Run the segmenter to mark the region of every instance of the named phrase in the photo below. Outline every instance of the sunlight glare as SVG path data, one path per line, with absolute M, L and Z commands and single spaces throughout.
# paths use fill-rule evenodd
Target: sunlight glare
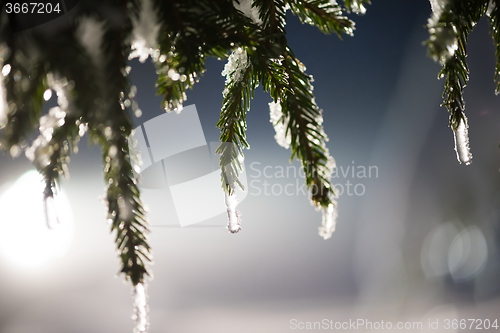
M 36 267 L 55 257 L 61 257 L 67 252 L 72 241 L 74 224 L 68 199 L 63 190 L 55 198 L 60 224 L 53 229 L 48 228 L 45 219 L 43 199 L 44 184 L 42 176 L 36 171 L 29 171 L 19 178 L 0 198 L 0 252 L 13 263 L 26 267 Z

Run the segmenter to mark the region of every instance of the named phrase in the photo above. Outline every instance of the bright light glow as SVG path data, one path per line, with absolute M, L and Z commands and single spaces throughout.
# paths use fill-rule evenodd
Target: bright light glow
M 47 101 L 51 99 L 52 95 L 52 90 L 50 89 L 48 89 L 44 92 L 43 97 L 45 101 Z
M 62 257 L 67 251 L 72 241 L 74 224 L 68 199 L 63 191 L 59 192 L 55 198 L 60 224 L 49 230 L 46 224 L 44 211 L 43 196 L 44 185 L 42 177 L 35 171 L 29 171 L 19 178 L 0 198 L 0 252 L 8 259 L 14 263 L 26 267 L 36 267 L 55 257 Z
M 427 277 L 433 277 L 446 276 L 449 272 L 448 260 L 449 256 L 449 250 L 454 240 L 460 232 L 456 227 L 457 223 L 447 222 L 446 223 L 437 225 L 427 236 L 423 244 L 421 254 L 421 261 L 422 267 Z
M 3 76 L 7 76 L 10 72 L 11 70 L 11 66 L 12 65 L 8 64 L 4 66 L 3 66 L 2 70 L 2 74 Z
M 481 272 L 486 263 L 488 256 L 487 244 L 484 236 L 480 229 L 475 226 L 472 226 L 460 232 L 460 234 L 456 236 L 450 247 L 449 252 L 448 264 L 452 278 L 457 281 L 472 279 Z

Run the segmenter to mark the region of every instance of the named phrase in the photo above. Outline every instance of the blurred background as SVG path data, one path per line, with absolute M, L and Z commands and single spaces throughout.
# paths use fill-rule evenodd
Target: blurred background
M 361 320 L 374 322 L 422 322 L 422 327 L 412 327 L 411 332 L 459 331 L 452 327 L 445 329 L 446 320 L 480 319 L 484 330 L 487 318 L 493 324 L 500 316 L 500 197 L 499 102 L 494 93 L 495 52 L 486 20 L 480 22 L 470 37 L 468 62 L 472 74 L 465 95 L 473 162 L 469 167 L 458 163 L 446 110 L 440 107 L 443 82 L 436 79 L 439 68 L 427 55 L 422 42 L 427 38 L 426 23 L 432 9 L 426 1 L 394 0 L 372 2 L 365 16 L 353 17 L 356 23 L 355 37 L 326 36 L 290 16 L 287 30 L 290 45 L 314 77 L 316 101 L 324 111 L 324 128 L 330 139 L 327 145 L 338 165 L 334 180 L 340 192 L 337 230 L 331 239 L 324 241 L 317 233 L 321 220 L 301 188 L 303 178 L 291 171 L 299 169 L 296 162 L 289 164 L 290 152 L 276 145 L 267 104 L 272 100 L 258 89 L 248 116 L 248 140 L 252 149 L 245 151 L 249 193 L 240 206 L 243 230 L 235 235 L 227 234 L 225 213 L 192 227 L 179 228 L 169 195 L 149 202 L 152 230 L 150 238 L 154 253 L 153 278 L 149 284 L 151 332 L 288 332 L 325 319 L 340 323 Z M 5 153 L 0 156 L 0 253 L 0 333 L 117 332 L 132 331 L 130 286 L 117 277 L 119 264 L 101 198 L 104 193 L 99 149 L 82 140 L 79 153 L 71 159 L 70 178 L 63 186 L 70 211 L 60 231 L 39 241 L 36 216 L 38 187 L 33 182 L 32 166 L 24 156 L 14 159 Z M 210 58 L 204 78 L 189 93 L 186 105 L 196 104 L 207 142 L 218 141 L 217 119 L 222 99 L 224 62 Z M 155 70 L 149 59 L 144 65 L 133 59 L 130 79 L 138 88 L 137 99 L 144 116 L 135 119 L 137 126 L 161 114 L 160 99 L 155 93 Z M 368 326 L 349 327 L 342 331 L 372 331 Z M 464 332 L 473 331 L 480 322 L 468 323 Z M 428 324 L 439 321 L 439 329 L 430 329 Z M 55 104 L 54 96 L 47 103 L 47 109 Z

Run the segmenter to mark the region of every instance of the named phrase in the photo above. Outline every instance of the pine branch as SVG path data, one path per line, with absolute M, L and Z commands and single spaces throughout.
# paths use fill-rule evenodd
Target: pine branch
M 77 153 L 79 139 L 86 133 L 87 125 L 84 120 L 97 108 L 96 103 L 100 100 L 99 91 L 96 84 L 97 80 L 97 68 L 88 55 L 75 38 L 74 27 L 67 31 L 59 33 L 66 38 L 62 39 L 46 38 L 38 37 L 39 46 L 47 55 L 47 62 L 45 66 L 51 70 L 48 76 L 48 86 L 57 92 L 59 105 L 63 114 L 61 119 L 55 118 L 52 123 L 62 121 L 63 125 L 54 127 L 52 138 L 45 146 L 32 146 L 31 159 L 35 161 L 38 170 L 44 177 L 46 185 L 45 196 L 52 197 L 54 188 L 58 186 L 60 176 L 69 177 L 68 168 L 71 153 Z M 48 146 L 51 153 L 48 164 L 36 163 L 38 150 L 47 150 Z M 68 57 L 77 61 L 73 62 L 65 61 Z M 57 49 L 61 52 L 50 52 L 51 48 Z M 28 149 L 27 155 L 31 154 Z M 53 78 L 64 78 L 59 80 Z
M 29 134 L 35 129 L 41 114 L 43 102 L 43 94 L 47 87 L 44 78 L 46 73 L 43 65 L 29 59 L 24 51 L 16 48 L 11 44 L 10 49 L 11 56 L 5 61 L 4 66 L 10 66 L 10 72 L 5 76 L 4 83 L 6 88 L 7 108 L 7 123 L 5 127 L 2 131 L 1 144 L 4 148 L 11 151 L 11 154 L 16 155 L 20 152 L 19 146 L 27 144 Z
M 461 121 L 464 121 L 465 117 L 464 113 L 465 105 L 463 98 L 463 91 L 467 84 L 469 77 L 469 69 L 466 62 L 467 55 L 466 50 L 467 39 L 469 34 L 480 19 L 486 12 L 488 1 L 482 0 L 469 1 L 449 0 L 442 11 L 429 20 L 428 28 L 430 33 L 430 37 L 427 43 L 429 55 L 442 64 L 443 68 L 439 74 L 439 78 L 446 78 L 443 95 L 444 101 L 442 105 L 446 107 L 450 114 L 450 126 L 456 131 Z
M 291 159 L 296 158 L 300 160 L 306 177 L 306 184 L 311 194 L 311 200 L 316 208 L 321 209 L 331 217 L 330 221 L 334 220 L 333 215 L 333 208 L 336 204 L 334 200 L 336 196 L 333 186 L 329 181 L 334 163 L 325 144 L 327 137 L 322 128 L 322 112 L 315 103 L 311 84 L 312 78 L 304 72 L 305 68 L 296 58 L 286 42 L 283 15 L 285 6 L 285 2 L 266 0 L 256 0 L 256 5 L 260 6 L 260 12 L 264 31 L 270 35 L 275 35 L 281 46 L 281 57 L 274 59 L 265 59 L 258 50 L 253 54 L 251 62 L 254 65 L 265 90 L 269 92 L 275 103 L 279 103 L 279 111 L 281 115 L 278 120 L 285 128 L 282 141 L 286 141 L 290 146 L 292 153 Z M 323 237 L 328 238 L 335 227 L 331 225 L 327 230 L 320 230 Z M 274 17 L 269 13 L 275 13 Z
M 9 56 L 0 55 L 12 69 L 5 81 L 9 108 L 7 124 L 2 133 L 2 142 L 7 149 L 23 147 L 39 119 L 41 136 L 27 151 L 44 177 L 46 198 L 52 198 L 61 176 L 67 173 L 70 154 L 76 151 L 78 141 L 88 127 L 91 140 L 101 145 L 107 189 L 108 217 L 121 261 L 121 271 L 134 284 L 141 319 L 137 327 L 146 329 L 145 293 L 142 286 L 148 272 L 146 265 L 151 259 L 147 235 L 149 231 L 131 161 L 131 154 L 128 140 L 132 127 L 129 111 L 134 108 L 133 93 L 127 79 L 127 58 L 131 56 L 132 22 L 141 17 L 142 2 L 138 0 L 89 0 L 80 3 L 71 23 L 56 31 L 44 30 L 48 35 L 27 32 L 15 35 L 0 21 L 0 42 L 5 43 L 11 52 Z M 324 212 L 322 236 L 328 238 L 334 227 L 335 192 L 329 180 L 333 161 L 325 145 L 327 138 L 322 127 L 322 112 L 316 104 L 312 92 L 311 78 L 288 46 L 285 31 L 287 5 L 305 23 L 316 25 L 323 33 L 351 34 L 354 26 L 334 1 L 318 0 L 257 0 L 252 3 L 260 18 L 255 18 L 255 9 L 246 17 L 250 2 L 245 2 L 246 9 L 233 5 L 233 0 L 152 0 L 159 14 L 160 32 L 153 58 L 158 72 L 157 91 L 164 96 L 165 107 L 169 110 L 180 108 L 186 97 L 186 90 L 193 87 L 204 71 L 206 58 L 210 56 L 234 59 L 239 57 L 240 64 L 228 70 L 220 121 L 216 124 L 221 130 L 221 145 L 218 150 L 221 155 L 222 178 L 232 233 L 239 230 L 239 219 L 234 192 L 242 166 L 243 151 L 248 145 L 246 138 L 246 115 L 255 89 L 260 82 L 279 108 L 280 116 L 272 121 L 282 125 L 294 158 L 301 160 L 313 204 Z M 79 28 L 87 27 L 83 19 L 104 23 L 102 48 L 86 50 L 76 36 Z M 48 87 L 57 91 L 60 106 L 41 118 L 43 94 Z M 367 0 L 344 0 L 347 11 L 363 12 Z
M 495 74 L 495 80 L 497 84 L 495 92 L 498 95 L 500 92 L 500 1 L 494 0 L 492 2 L 493 7 L 492 7 L 490 12 L 488 18 L 490 25 L 490 31 L 494 42 L 495 48 L 496 63 Z
M 60 176 L 69 177 L 68 168 L 71 153 L 76 151 L 78 142 L 80 137 L 79 132 L 79 128 L 80 120 L 71 116 L 67 116 L 59 119 L 65 123 L 59 127 L 54 126 L 52 137 L 48 142 L 32 147 L 34 155 L 30 156 L 30 150 L 25 151 L 27 155 L 33 161 L 39 172 L 43 177 L 45 184 L 44 199 L 46 223 L 49 228 L 55 227 L 59 222 L 56 210 L 51 213 L 54 208 L 51 204 L 58 189 L 60 184 Z M 54 108 L 59 112 L 65 112 L 58 108 Z
M 243 155 L 242 149 L 249 147 L 246 137 L 246 114 L 250 109 L 250 101 L 253 97 L 255 89 L 258 85 L 255 73 L 253 72 L 251 64 L 248 63 L 248 53 L 243 49 L 239 48 L 230 56 L 229 61 L 223 73 L 227 76 L 224 92 L 223 104 L 220 117 L 217 126 L 221 131 L 220 140 L 222 142 L 217 151 L 220 155 L 221 177 L 223 187 L 226 193 L 230 195 L 234 192 L 236 182 L 243 190 L 243 186 L 238 178 L 240 173 L 243 169 L 242 165 Z
M 108 219 L 111 224 L 111 230 L 116 232 L 116 245 L 120 255 L 122 267 L 121 272 L 136 286 L 145 281 L 145 276 L 149 274 L 146 267 L 147 262 L 151 260 L 150 255 L 150 247 L 147 240 L 148 225 L 140 198 L 140 193 L 130 159 L 130 154 L 128 141 L 132 128 L 132 122 L 126 110 L 124 100 L 129 86 L 126 76 L 127 57 L 130 52 L 130 46 L 126 44 L 131 31 L 130 19 L 123 15 L 124 20 L 118 24 L 113 25 L 107 22 L 103 40 L 104 74 L 103 99 L 104 103 L 99 113 L 93 113 L 88 119 L 91 136 L 101 145 L 104 165 L 104 179 L 108 187 L 106 198 L 108 205 Z M 122 6 L 118 8 L 124 10 Z
M 459 162 L 470 164 L 472 157 L 469 146 L 467 119 L 464 112 L 465 108 L 463 93 L 469 79 L 469 69 L 466 62 L 466 47 L 468 35 L 487 10 L 489 1 L 485 0 L 464 1 L 456 0 L 448 0 L 442 8 L 433 8 L 434 13 L 429 22 L 428 26 L 430 37 L 426 43 L 428 47 L 428 53 L 435 61 L 439 61 L 444 68 L 439 72 L 438 78 L 445 78 L 443 97 L 444 101 L 441 105 L 446 107 L 449 113 L 449 125 L 455 134 L 455 148 Z
M 286 2 L 290 7 L 292 12 L 300 18 L 301 22 L 318 27 L 323 33 L 327 34 L 336 33 L 340 38 L 343 33 L 350 35 L 353 35 L 354 26 L 354 22 L 345 17 L 340 6 L 335 2 L 328 0 L 314 0 L 310 1 L 302 0 L 287 0 Z
M 286 130 L 290 137 L 292 154 L 291 158 L 297 157 L 302 163 L 302 167 L 306 176 L 306 184 L 312 193 L 311 199 L 316 207 L 328 207 L 335 196 L 334 189 L 330 182 L 330 177 L 333 165 L 325 145 L 327 138 L 322 129 L 322 112 L 315 103 L 312 93 L 311 77 L 304 73 L 305 68 L 294 56 L 290 49 L 287 49 L 283 64 L 289 77 L 289 87 L 280 101 L 283 115 L 289 119 Z
M 168 110 L 179 109 L 186 98 L 186 90 L 191 88 L 199 79 L 205 70 L 205 62 L 207 57 L 227 58 L 229 49 L 239 46 L 252 46 L 264 40 L 260 34 L 258 28 L 250 20 L 236 11 L 230 0 L 173 2 L 156 0 L 155 4 L 162 18 L 162 29 L 159 37 L 160 55 L 155 60 L 158 74 L 157 89 L 159 94 L 164 96 L 164 107 Z
M 330 238 L 335 228 L 336 211 L 335 192 L 330 182 L 330 178 L 334 162 L 325 146 L 326 136 L 321 126 L 322 121 L 321 110 L 316 106 L 312 94 L 311 78 L 304 73 L 299 62 L 288 47 L 285 35 L 285 5 L 284 1 L 257 0 L 252 4 L 259 9 L 259 15 L 263 31 L 267 38 L 275 43 L 275 47 L 278 51 L 278 55 L 270 55 L 259 45 L 251 49 L 247 49 L 249 65 L 254 71 L 255 78 L 262 82 L 265 91 L 269 92 L 274 101 L 271 106 L 271 112 L 278 110 L 278 115 L 271 114 L 271 118 L 278 132 L 278 127 L 285 127 L 284 133 L 277 134 L 277 142 L 286 147 L 291 146 L 292 150 L 292 158 L 297 157 L 301 162 L 306 178 L 306 184 L 310 191 L 312 204 L 323 213 L 323 221 L 318 233 L 325 239 Z M 225 197 L 228 205 L 228 214 L 230 217 L 231 198 Z

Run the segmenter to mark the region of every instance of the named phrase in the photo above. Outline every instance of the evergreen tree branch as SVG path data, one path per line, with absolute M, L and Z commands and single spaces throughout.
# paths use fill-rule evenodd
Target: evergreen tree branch
M 242 149 L 249 147 L 246 137 L 246 114 L 250 107 L 250 101 L 253 97 L 255 89 L 258 85 L 258 81 L 251 65 L 248 61 L 248 54 L 244 49 L 240 48 L 230 56 L 228 64 L 224 72 L 227 78 L 224 93 L 223 105 L 221 111 L 220 119 L 216 125 L 221 131 L 220 140 L 222 142 L 216 153 L 220 154 L 221 178 L 224 190 L 231 195 L 235 189 L 236 182 L 243 190 L 243 186 L 238 178 L 239 174 L 242 170 L 243 153 Z
M 7 124 L 2 130 L 1 145 L 6 149 L 17 155 L 15 152 L 20 152 L 19 145 L 26 146 L 29 134 L 35 129 L 42 112 L 43 98 L 43 94 L 47 87 L 45 79 L 46 70 L 43 67 L 43 61 L 41 64 L 31 60 L 25 55 L 27 53 L 11 44 L 10 49 L 11 55 L 6 61 L 4 65 L 10 66 L 10 73 L 4 77 L 4 83 L 6 88 L 7 108 Z
M 279 103 L 282 114 L 280 121 L 286 128 L 285 135 L 292 151 L 291 159 L 295 157 L 300 160 L 306 177 L 306 184 L 310 190 L 312 203 L 318 208 L 327 208 L 335 204 L 334 198 L 336 197 L 330 178 L 334 162 L 329 154 L 325 144 L 327 138 L 322 128 L 322 112 L 315 103 L 312 91 L 311 77 L 304 72 L 305 68 L 293 54 L 286 41 L 283 16 L 285 3 L 280 1 L 258 0 L 254 3 L 260 6 L 260 12 L 264 30 L 270 35 L 282 34 L 277 38 L 282 48 L 281 58 L 275 59 L 253 59 L 252 63 L 256 65 L 265 90 L 269 92 L 275 103 Z M 259 52 L 255 52 L 255 56 L 259 57 Z M 276 13 L 274 18 L 270 13 Z
M 130 47 L 126 42 L 129 38 L 131 27 L 130 19 L 123 15 L 124 20 L 118 24 L 112 24 L 106 21 L 106 30 L 103 37 L 104 74 L 105 85 L 103 91 L 103 99 L 104 103 L 99 113 L 95 113 L 88 119 L 90 132 L 93 138 L 101 144 L 104 166 L 104 177 L 107 188 L 106 200 L 108 204 L 108 219 L 111 224 L 111 230 L 116 232 L 116 245 L 120 255 L 121 263 L 121 271 L 135 286 L 145 281 L 145 276 L 149 275 L 146 265 L 151 259 L 150 254 L 150 247 L 147 240 L 148 224 L 145 218 L 145 212 L 140 199 L 140 193 L 130 159 L 130 153 L 128 141 L 132 128 L 132 122 L 124 106 L 124 97 L 128 89 L 128 83 L 125 70 Z
M 333 169 L 333 161 L 329 154 L 325 144 L 327 138 L 322 128 L 322 112 L 315 103 L 312 93 L 311 77 L 304 73 L 305 67 L 294 56 L 290 49 L 287 49 L 283 64 L 289 76 L 289 87 L 280 101 L 283 114 L 288 120 L 286 131 L 290 136 L 290 145 L 292 152 L 291 158 L 297 157 L 301 162 L 306 178 L 306 184 L 311 192 L 311 199 L 316 207 L 327 207 L 331 204 L 335 195 L 333 187 L 330 182 L 330 176 Z
M 75 39 L 74 26 L 60 34 L 64 35 L 65 39 L 45 38 L 39 37 L 39 47 L 48 55 L 46 67 L 50 68 L 49 79 L 49 87 L 55 89 L 58 95 L 59 105 L 65 114 L 61 119 L 55 121 L 63 121 L 63 125 L 54 127 L 54 132 L 51 140 L 47 143 L 46 147 L 53 147 L 49 151 L 51 155 L 48 164 L 35 163 L 39 171 L 44 177 L 46 185 L 45 196 L 52 197 L 54 188 L 59 184 L 60 176 L 68 177 L 68 166 L 71 153 L 77 153 L 79 138 L 85 134 L 87 128 L 87 124 L 84 119 L 88 118 L 87 114 L 91 115 L 97 108 L 97 103 L 100 99 L 99 92 L 96 84 L 97 80 L 97 68 L 81 45 Z M 47 150 L 44 146 L 34 147 L 31 159 L 36 161 L 37 150 Z M 60 52 L 50 52 L 50 48 L 57 48 Z M 69 57 L 77 61 L 73 62 L 65 61 Z M 53 78 L 63 78 L 58 81 Z
M 464 112 L 465 108 L 463 93 L 469 79 L 469 69 L 466 62 L 466 48 L 468 36 L 481 17 L 485 15 L 489 4 L 489 0 L 474 0 L 470 1 L 448 0 L 443 3 L 437 2 L 433 4 L 433 14 L 429 20 L 428 26 L 430 37 L 426 43 L 428 47 L 428 53 L 435 61 L 439 61 L 444 68 L 439 72 L 438 78 L 445 78 L 443 97 L 444 101 L 441 105 L 446 107 L 449 113 L 449 126 L 453 129 L 457 158 L 460 163 L 470 164 L 472 159 L 469 146 L 468 129 L 468 122 Z
M 159 38 L 160 56 L 154 59 L 156 63 L 158 75 L 157 88 L 159 94 L 164 96 L 164 107 L 168 110 L 179 109 L 186 98 L 186 90 L 191 88 L 199 79 L 205 70 L 205 62 L 207 57 L 227 58 L 229 50 L 237 46 L 252 46 L 265 40 L 259 34 L 259 28 L 242 14 L 236 11 L 231 1 L 224 0 L 210 1 L 188 1 L 184 2 L 164 1 L 157 0 L 155 4 L 162 18 L 162 26 Z
M 225 87 L 223 93 L 224 98 L 220 118 L 216 126 L 221 130 L 220 139 L 222 143 L 216 151 L 220 155 L 221 179 L 224 190 L 229 195 L 233 195 L 236 184 L 244 190 L 243 186 L 239 179 L 239 174 L 243 169 L 242 162 L 244 157 L 242 149 L 250 147 L 246 139 L 246 114 L 250 109 L 250 102 L 261 78 L 258 72 L 254 70 L 254 61 L 263 61 L 267 65 L 273 57 L 279 56 L 280 46 L 276 41 L 275 37 L 283 35 L 281 30 L 278 34 L 262 33 L 261 28 L 256 26 L 252 20 L 238 11 L 229 13 L 233 21 L 252 29 L 244 35 L 250 36 L 250 40 L 241 40 L 236 36 L 230 46 L 239 45 L 231 55 L 223 72 L 226 77 Z M 265 21 L 271 19 L 270 13 L 260 12 L 266 15 Z M 283 25 L 285 19 L 283 10 L 281 17 Z M 255 1 L 252 6 L 260 6 L 259 2 Z M 279 0 L 284 5 L 283 1 Z
M 488 18 L 490 25 L 490 31 L 494 42 L 495 48 L 496 63 L 495 74 L 495 80 L 497 84 L 495 91 L 497 95 L 500 93 L 500 8 L 500 1 L 494 0 L 492 2 L 493 7 L 492 7 L 490 12 Z
M 430 20 L 428 26 L 430 37 L 426 43 L 428 47 L 428 51 L 429 55 L 442 64 L 443 68 L 439 73 L 438 78 L 445 78 L 445 82 L 443 96 L 444 101 L 442 105 L 446 107 L 450 114 L 449 123 L 453 130 L 457 130 L 461 122 L 466 122 L 464 111 L 465 109 L 465 103 L 463 97 L 463 91 L 467 84 L 469 77 L 469 69 L 466 62 L 467 55 L 466 50 L 467 39 L 469 34 L 480 19 L 486 12 L 488 1 L 484 0 L 465 1 L 455 0 L 450 0 L 440 12 L 434 14 Z
M 328 0 L 287 0 L 286 2 L 290 7 L 292 12 L 300 18 L 301 22 L 318 27 L 323 33 L 328 34 L 335 33 L 341 38 L 343 33 L 350 35 L 353 35 L 354 26 L 354 22 L 344 16 L 341 7 L 335 2 Z

